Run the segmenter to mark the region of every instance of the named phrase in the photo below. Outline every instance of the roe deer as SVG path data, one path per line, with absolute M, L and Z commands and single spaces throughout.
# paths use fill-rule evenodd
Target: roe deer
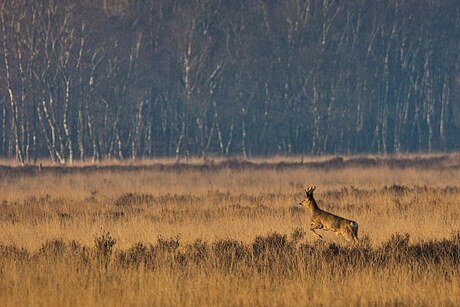
M 306 208 L 310 211 L 311 217 L 311 222 L 310 229 L 314 234 L 320 238 L 322 238 L 321 234 L 316 233 L 315 229 L 320 229 L 327 230 L 335 232 L 337 236 L 340 234 L 349 242 L 353 241 L 358 242 L 358 224 L 354 221 L 343 218 L 322 210 L 318 206 L 314 198 L 313 192 L 317 187 L 309 187 L 305 192 L 306 196 L 304 200 L 299 205 Z

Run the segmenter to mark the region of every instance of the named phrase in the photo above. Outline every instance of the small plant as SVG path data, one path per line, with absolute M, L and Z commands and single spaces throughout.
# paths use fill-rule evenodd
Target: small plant
M 107 232 L 107 233 L 95 238 L 95 243 L 97 251 L 97 254 L 106 258 L 109 258 L 112 254 L 113 250 L 112 250 L 114 245 L 117 243 L 116 239 L 111 236 L 109 232 Z
M 291 234 L 291 239 L 293 242 L 297 242 L 301 240 L 305 237 L 306 233 L 302 228 L 298 227 L 294 229 L 294 230 Z
M 218 266 L 224 269 L 231 269 L 235 268 L 238 263 L 250 260 L 250 250 L 242 243 L 235 240 L 229 239 L 217 241 L 213 246 L 213 250 L 215 255 L 218 262 Z
M 158 238 L 158 246 L 159 250 L 167 252 L 172 252 L 176 251 L 180 244 L 179 241 L 180 237 L 179 236 L 175 236 L 177 237 L 169 239 L 164 239 L 161 237 Z
M 118 198 L 115 203 L 117 207 L 124 207 L 132 205 L 145 204 L 146 204 L 150 205 L 154 203 L 154 199 L 153 195 L 149 194 L 148 194 L 127 193 Z
M 39 250 L 39 253 L 46 255 L 50 257 L 56 257 L 61 256 L 64 254 L 66 247 L 66 243 L 61 239 L 53 239 L 55 240 L 50 240 L 45 242 Z
M 287 235 L 282 235 L 277 233 L 273 233 L 265 237 L 261 236 L 257 236 L 253 244 L 253 252 L 256 257 L 263 255 L 270 254 L 274 254 L 278 255 L 284 252 L 290 251 L 292 243 L 287 240 Z
M 199 239 L 198 239 L 191 245 L 189 245 L 187 249 L 189 254 L 191 255 L 191 259 L 196 263 L 201 263 L 205 261 L 208 257 L 210 252 L 210 249 L 207 243 Z

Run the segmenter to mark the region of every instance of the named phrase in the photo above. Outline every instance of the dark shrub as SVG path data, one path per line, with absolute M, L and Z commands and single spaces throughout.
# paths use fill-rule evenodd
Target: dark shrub
M 66 250 L 66 244 L 63 240 L 59 238 L 60 239 L 55 239 L 46 241 L 41 247 L 38 251 L 38 255 L 43 255 L 47 257 L 59 257 L 63 255 Z
M 293 242 L 297 242 L 301 240 L 305 237 L 306 233 L 302 228 L 298 227 L 294 229 L 294 230 L 291 234 L 291 239 Z
M 107 233 L 95 238 L 95 243 L 97 254 L 105 258 L 109 258 L 112 254 L 113 250 L 113 247 L 116 243 L 116 239 L 112 237 L 111 237 L 109 232 L 107 232 Z
M 236 265 L 243 262 L 248 262 L 250 258 L 250 253 L 247 247 L 242 243 L 235 240 L 221 240 L 216 242 L 213 246 L 214 253 L 216 257 L 217 263 L 216 265 L 221 268 L 230 269 L 235 268 Z
M 179 236 L 175 236 L 177 237 L 169 239 L 158 238 L 157 242 L 159 251 L 166 252 L 170 253 L 176 251 L 177 249 L 180 245 L 179 240 Z

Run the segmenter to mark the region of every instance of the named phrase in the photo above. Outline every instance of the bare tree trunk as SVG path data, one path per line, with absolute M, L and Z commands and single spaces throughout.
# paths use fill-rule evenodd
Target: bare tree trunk
M 180 160 L 181 150 L 182 143 L 185 137 L 186 130 L 185 125 L 185 119 L 182 119 L 181 129 L 178 141 L 177 142 L 175 153 L 176 159 L 175 157 L 177 163 Z
M 88 109 L 86 110 L 86 114 L 87 120 L 86 120 L 88 127 L 89 135 L 92 145 L 92 163 L 100 162 L 101 158 L 100 150 L 98 141 L 99 142 L 94 126 L 92 117 Z
M 64 107 L 63 114 L 63 126 L 65 134 L 65 136 L 68 146 L 68 160 L 70 164 L 73 164 L 73 147 L 72 136 L 69 128 L 68 119 L 69 106 L 70 92 L 70 79 L 66 78 L 65 83 Z
M 312 142 L 311 153 L 314 154 L 318 154 L 319 148 L 320 133 L 320 129 L 321 115 L 319 109 L 319 95 L 316 83 L 316 77 L 313 81 L 313 97 L 312 101 L 313 123 L 313 129 Z
M 41 128 L 42 134 L 45 140 L 46 145 L 48 150 L 50 159 L 53 164 L 56 162 L 55 151 L 52 144 L 51 140 L 49 138 L 48 132 L 46 128 L 44 119 L 43 118 L 43 113 L 42 109 L 38 103 L 37 108 L 37 113 L 39 124 Z
M 136 160 L 139 154 L 141 146 L 140 141 L 141 143 L 141 133 L 143 122 L 143 109 L 145 104 L 145 100 L 141 100 L 138 104 L 137 108 L 137 112 L 135 113 L 134 128 L 133 134 L 131 140 L 131 156 L 132 160 Z
M 241 123 L 242 134 L 241 138 L 242 152 L 243 157 L 246 159 L 248 158 L 247 145 L 247 140 L 246 121 L 246 117 L 247 109 L 245 108 L 243 108 L 242 113 L 242 125 Z
M 234 119 L 232 118 L 228 139 L 225 149 L 225 153 L 226 157 L 229 157 L 230 153 L 231 146 L 233 141 L 234 123 Z
M 7 131 L 7 115 L 6 100 L 3 100 L 2 98 L 2 131 L 1 138 L 2 136 L 1 145 L 1 150 L 3 155 L 5 155 L 7 152 L 7 146 L 8 140 L 6 129 Z
M 12 124 L 12 128 L 14 135 L 15 151 L 16 157 L 22 166 L 24 163 L 24 159 L 20 142 L 20 139 L 18 123 L 18 107 L 13 90 L 11 82 L 11 75 L 9 61 L 9 51 L 7 47 L 8 44 L 7 39 L 7 35 L 4 15 L 5 5 L 4 1 L 0 10 L 0 21 L 2 25 L 2 34 L 3 54 L 3 58 L 5 67 L 5 71 L 8 93 L 9 97 L 12 116 L 11 117 Z
M 59 135 L 58 127 L 56 126 L 56 122 L 53 113 L 52 109 L 53 109 L 54 100 L 51 93 L 48 93 L 49 99 L 50 108 L 48 108 L 45 96 L 42 100 L 42 110 L 51 133 L 51 147 L 54 154 L 60 164 L 65 164 L 65 156 L 63 156 L 62 147 L 61 137 Z M 46 94 L 44 92 L 44 97 Z
M 78 111 L 77 131 L 78 145 L 78 150 L 81 163 L 82 162 L 84 162 L 85 158 L 85 142 L 84 138 L 85 132 L 85 125 L 84 120 L 82 107 L 80 107 Z
M 450 94 L 450 90 L 448 84 L 448 76 L 444 74 L 443 78 L 441 94 L 441 112 L 439 122 L 439 131 L 441 147 L 441 150 L 445 151 L 447 149 L 446 130 L 446 123 L 447 111 L 449 107 Z

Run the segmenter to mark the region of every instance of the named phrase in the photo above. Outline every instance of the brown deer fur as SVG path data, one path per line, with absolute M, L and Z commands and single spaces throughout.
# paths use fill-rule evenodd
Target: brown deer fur
M 323 237 L 314 230 L 319 229 L 329 231 L 334 231 L 337 235 L 341 234 L 347 241 L 352 242 L 358 242 L 358 224 L 354 221 L 346 219 L 341 217 L 322 210 L 319 208 L 313 195 L 313 191 L 317 188 L 315 187 L 310 187 L 305 190 L 306 197 L 300 204 L 301 206 L 306 208 L 310 211 L 311 219 L 310 229 L 314 234 L 320 238 Z

